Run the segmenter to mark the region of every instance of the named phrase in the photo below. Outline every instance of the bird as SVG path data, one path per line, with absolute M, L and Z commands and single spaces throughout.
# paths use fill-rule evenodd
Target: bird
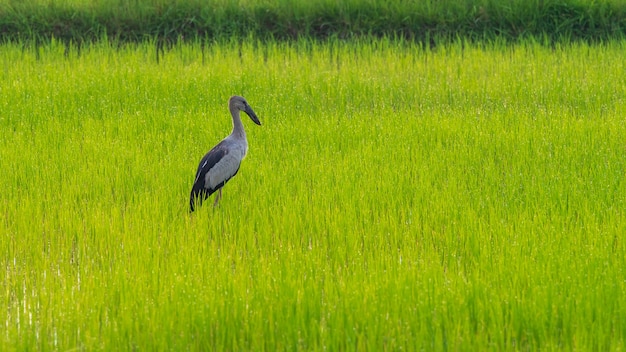
M 239 170 L 242 161 L 247 154 L 248 146 L 246 136 L 240 116 L 241 111 L 245 112 L 255 124 L 260 126 L 261 123 L 257 116 L 244 97 L 235 95 L 229 98 L 228 107 L 232 116 L 233 128 L 231 133 L 208 152 L 204 156 L 199 163 L 190 195 L 190 205 L 189 212 L 191 213 L 215 192 L 218 192 L 215 198 L 214 205 L 216 207 L 222 195 L 222 188 L 230 179 L 236 175 Z

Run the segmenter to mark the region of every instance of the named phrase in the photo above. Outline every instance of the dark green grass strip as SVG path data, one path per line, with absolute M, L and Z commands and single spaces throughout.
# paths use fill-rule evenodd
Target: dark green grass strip
M 380 37 L 397 37 L 431 44 L 439 40 L 452 40 L 466 38 L 472 41 L 502 39 L 509 42 L 536 36 L 549 41 L 600 41 L 623 37 L 626 33 L 626 3 L 621 0 L 602 0 L 594 1 L 572 0 L 445 0 L 438 1 L 368 0 L 331 1 L 327 0 L 296 1 L 288 0 L 215 0 L 211 1 L 109 0 L 55 2 L 47 0 L 16 1 L 0 0 L 0 41 L 46 41 L 53 37 L 63 41 L 78 43 L 99 40 L 105 37 L 123 42 L 135 42 L 150 38 L 168 42 L 203 39 L 216 40 L 237 36 L 284 40 L 302 38 L 324 39 L 329 37 L 350 38 L 367 36 Z

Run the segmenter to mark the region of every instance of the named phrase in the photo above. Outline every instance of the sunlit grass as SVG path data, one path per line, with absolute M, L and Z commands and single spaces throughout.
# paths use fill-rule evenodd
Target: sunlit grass
M 77 52 L 55 44 L 37 49 L 3 45 L 0 56 L 0 221 L 2 350 L 137 349 L 203 350 L 364 349 L 619 349 L 624 347 L 625 231 L 625 93 L 623 43 L 546 48 L 529 42 L 515 47 L 451 45 L 432 51 L 409 44 L 384 41 L 353 43 L 300 41 L 292 44 L 225 43 L 207 47 L 185 44 L 159 56 L 150 44 L 113 48 L 97 44 Z M 220 207 L 205 206 L 191 217 L 187 214 L 189 192 L 199 158 L 232 129 L 225 102 L 233 93 L 245 96 L 260 117 L 263 127 L 244 121 L 251 149 L 239 173 L 225 188 Z

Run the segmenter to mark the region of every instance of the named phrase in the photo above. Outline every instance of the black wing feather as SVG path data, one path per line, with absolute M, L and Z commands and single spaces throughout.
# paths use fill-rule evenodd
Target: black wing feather
M 197 206 L 199 206 L 216 191 L 220 189 L 230 178 L 225 180 L 217 185 L 213 188 L 208 187 L 205 182 L 206 174 L 228 153 L 228 149 L 224 147 L 224 142 L 222 141 L 207 153 L 201 160 L 198 167 L 194 183 L 192 187 L 190 198 L 190 212 L 193 212 Z M 231 178 L 237 174 L 239 167 L 231 177 Z

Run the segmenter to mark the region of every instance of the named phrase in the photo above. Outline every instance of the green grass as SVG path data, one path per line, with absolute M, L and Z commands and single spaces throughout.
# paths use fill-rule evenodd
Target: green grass
M 626 151 L 624 42 L 547 48 L 529 41 L 514 46 L 451 44 L 431 50 L 412 44 L 382 40 L 345 43 L 231 41 L 211 46 L 180 45 L 156 57 L 154 45 L 146 43 L 115 48 L 96 43 L 77 52 L 55 42 L 38 48 L 4 44 L 0 51 L 0 261 L 0 350 L 411 350 L 623 350 L 626 336 L 625 261 Z M 206 151 L 231 131 L 226 101 L 231 94 L 244 94 L 264 124 L 259 127 L 245 120 L 250 149 L 239 173 L 225 188 L 220 207 L 205 206 L 191 217 L 187 214 L 189 192 L 198 161 Z
M 451 0 L 425 1 L 383 0 L 315 0 L 305 1 L 283 0 L 93 0 L 18 0 L 0 0 L 0 42 L 19 41 L 46 42 L 53 38 L 75 43 L 98 41 L 104 37 L 114 41 L 133 42 L 154 38 L 166 43 L 204 39 L 210 41 L 251 36 L 263 40 L 306 38 L 311 39 L 381 37 L 404 38 L 431 45 L 454 41 L 460 38 L 476 41 L 502 39 L 513 42 L 522 41 L 530 37 L 543 38 L 551 42 L 585 41 L 596 42 L 623 38 L 626 34 L 626 4 L 621 0 Z

